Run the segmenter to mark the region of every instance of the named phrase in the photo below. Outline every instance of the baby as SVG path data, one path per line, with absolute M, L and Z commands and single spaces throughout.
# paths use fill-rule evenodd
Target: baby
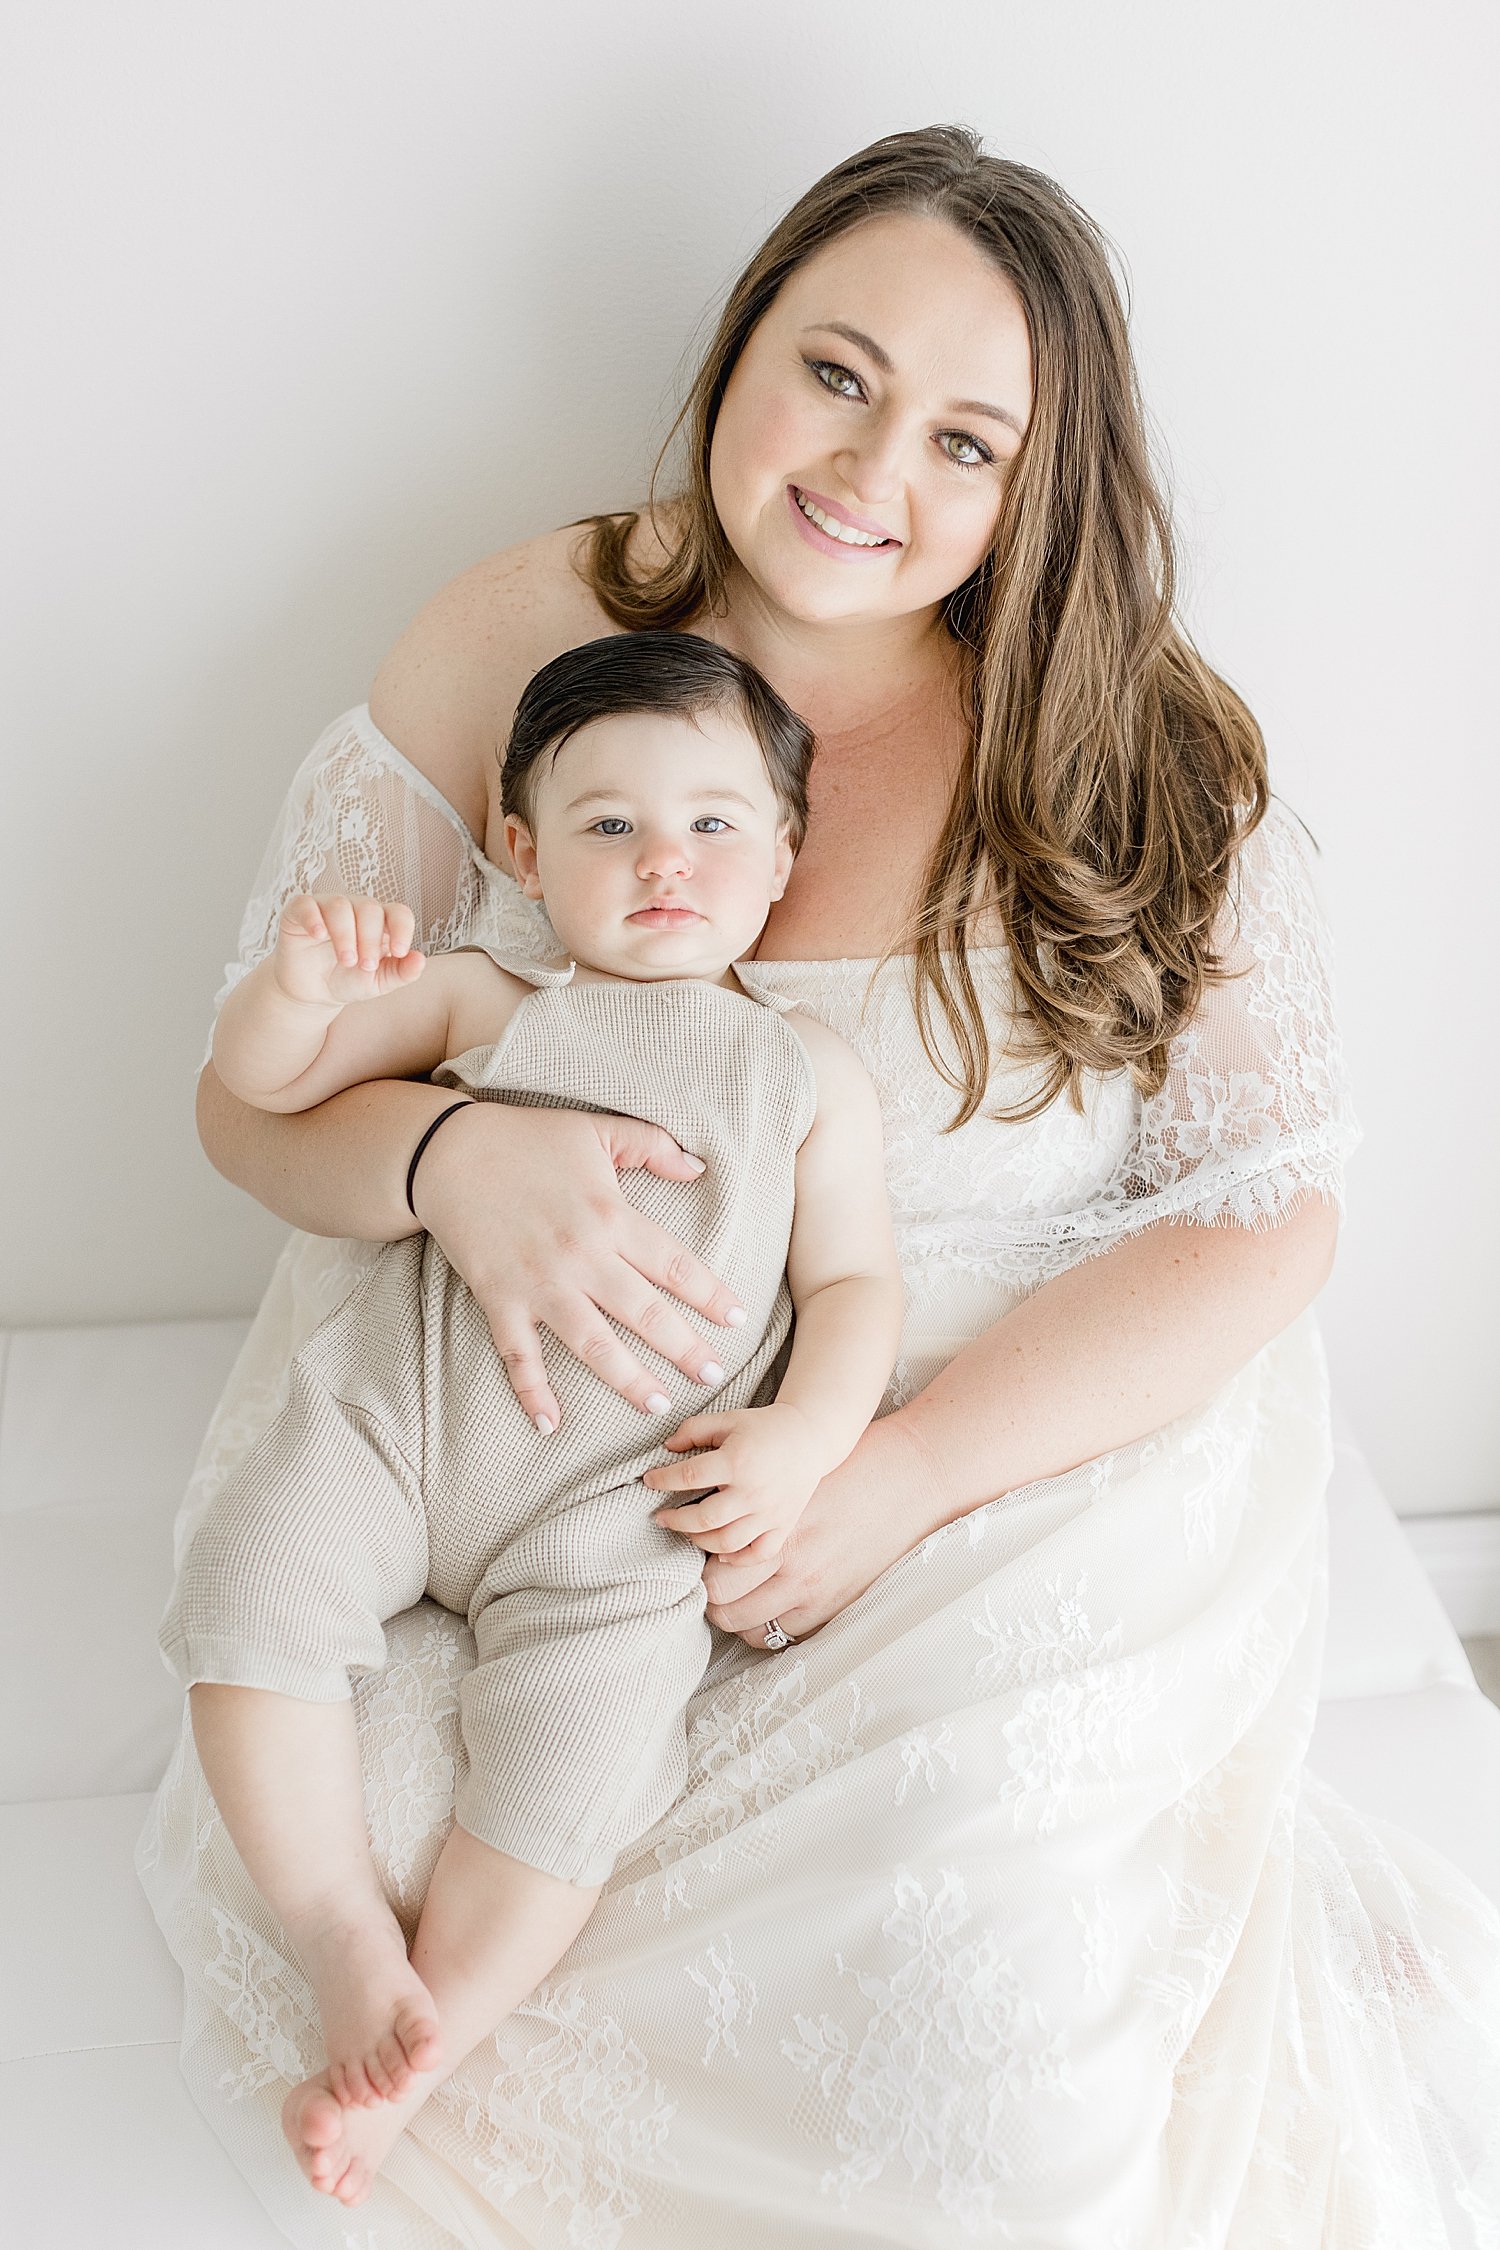
M 745 1311 L 699 1369 L 712 1396 L 684 1414 L 683 1375 L 645 1348 L 661 1379 L 643 1414 L 549 1338 L 542 1354 L 560 1417 L 527 1418 L 506 1380 L 483 1309 L 428 1235 L 392 1243 L 292 1360 L 286 1404 L 222 1489 L 187 1554 L 160 1636 L 166 1657 L 190 1689 L 204 1767 L 236 1847 L 302 1954 L 319 1999 L 327 2067 L 288 2096 L 285 2129 L 312 2184 L 355 2203 L 399 2128 L 437 2081 L 534 1989 L 581 1928 L 617 1858 L 670 1807 L 686 1776 L 684 1709 L 711 1656 L 699 1552 L 776 1554 L 818 1483 L 848 1455 L 879 1404 L 895 1355 L 901 1303 L 874 1088 L 850 1048 L 818 1022 L 754 999 L 734 975 L 785 887 L 805 819 L 810 733 L 749 664 L 696 636 L 651 632 L 597 640 L 548 664 L 522 695 L 503 766 L 504 833 L 524 892 L 544 904 L 567 959 L 547 965 L 484 943 L 423 961 L 407 907 L 329 895 L 291 901 L 273 953 L 234 989 L 214 1033 L 214 1064 L 232 1092 L 264 1108 L 301 1111 L 364 1079 L 427 1073 L 460 1097 L 622 1112 L 659 1123 L 703 1164 L 690 1182 L 632 1172 L 622 1191 L 719 1274 Z M 385 1620 L 427 1595 L 470 1620 L 478 1655 L 459 1692 L 467 1769 L 409 1962 L 333 1947 L 327 1902 L 364 1830 L 328 1812 L 348 1774 L 310 1794 L 332 1705 L 349 1705 L 352 1675 L 383 1664 Z

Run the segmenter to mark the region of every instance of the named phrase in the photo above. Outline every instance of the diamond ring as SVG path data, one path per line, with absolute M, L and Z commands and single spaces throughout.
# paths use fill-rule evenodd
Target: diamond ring
M 776 1618 L 768 1620 L 764 1645 L 767 1650 L 778 1651 L 795 1644 L 795 1638 L 786 1633 Z

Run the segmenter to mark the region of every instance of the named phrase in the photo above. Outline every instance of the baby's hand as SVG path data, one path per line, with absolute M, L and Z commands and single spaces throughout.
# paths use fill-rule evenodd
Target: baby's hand
M 655 1491 L 674 1492 L 716 1487 L 700 1501 L 659 1511 L 653 1519 L 711 1553 L 764 1561 L 779 1554 L 787 1536 L 826 1471 L 817 1454 L 812 1429 L 797 1407 L 775 1405 L 689 1417 L 666 1442 L 667 1449 L 689 1457 L 646 1470 L 643 1481 Z
M 282 913 L 277 944 L 270 961 L 271 973 L 281 993 L 298 1002 L 338 1006 L 378 998 L 421 975 L 426 957 L 413 948 L 414 918 L 411 908 L 370 898 L 303 894 L 292 899 Z

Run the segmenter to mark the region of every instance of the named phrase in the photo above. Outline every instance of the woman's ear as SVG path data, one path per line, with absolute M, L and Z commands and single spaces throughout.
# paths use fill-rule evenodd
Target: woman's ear
M 530 899 L 541 900 L 543 895 L 538 873 L 536 847 L 529 828 L 517 814 L 508 813 L 504 821 L 505 840 L 522 892 Z

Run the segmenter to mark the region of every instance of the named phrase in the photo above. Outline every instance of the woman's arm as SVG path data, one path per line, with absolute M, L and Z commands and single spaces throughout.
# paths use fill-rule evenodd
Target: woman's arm
M 390 1243 L 420 1230 L 405 1201 L 404 1184 L 408 1160 L 427 1125 L 454 1100 L 450 1090 L 417 1083 L 378 1082 L 354 1087 L 305 1113 L 280 1115 L 254 1108 L 227 1091 L 210 1061 L 198 1079 L 196 1113 L 200 1142 L 218 1172 L 288 1223 L 308 1233 Z
M 1331 1269 L 1339 1220 L 1331 1204 L 1310 1195 L 1286 1221 L 1262 1231 L 1176 1222 L 1150 1229 L 1043 1286 L 952 1360 L 895 1418 L 924 1463 L 923 1533 L 994 1496 L 1063 1472 L 1140 1438 L 1204 1403 L 1313 1301 Z
M 705 1568 L 709 1622 L 758 1644 L 772 1615 L 794 1636 L 816 1630 L 922 1539 L 979 1504 L 1117 1449 L 1202 1404 L 1312 1302 L 1330 1270 L 1338 1223 L 1335 1207 L 1310 1194 L 1282 1224 L 1264 1230 L 1165 1222 L 1045 1284 L 967 1347 L 903 1408 L 873 1423 L 843 1465 L 820 1485 L 789 1539 L 775 1574 L 756 1583 L 759 1568 L 712 1557 Z
M 1331 1001 L 1327 939 L 1297 824 L 1278 806 L 1242 846 L 1218 938 L 1230 978 L 1212 988 L 1174 1049 L 1165 1085 L 1142 1103 L 1136 1132 L 1104 1189 L 1056 1224 L 1055 1251 L 1064 1258 L 1093 1243 L 1098 1253 L 1050 1278 L 965 1349 L 907 1407 L 873 1424 L 849 1459 L 818 1488 L 787 1546 L 778 1575 L 760 1588 L 718 1563 L 709 1566 L 710 1617 L 758 1643 L 765 1616 L 814 1630 L 924 1536 L 990 1498 L 1062 1472 L 1142 1437 L 1202 1403 L 1312 1302 L 1332 1263 L 1344 1162 L 1357 1139 Z

